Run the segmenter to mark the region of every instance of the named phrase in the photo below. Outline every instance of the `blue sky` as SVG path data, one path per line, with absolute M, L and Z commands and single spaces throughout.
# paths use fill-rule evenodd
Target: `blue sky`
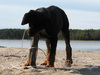
M 66 13 L 69 19 L 70 25 L 70 29 L 100 29 L 100 0 L 0 0 L 0 29 L 9 28 L 19 28 L 24 29 L 28 28 L 28 25 L 22 26 L 21 27 L 21 22 L 24 14 L 30 10 L 32 9 L 34 10 L 41 7 L 47 7 L 51 5 L 55 5 L 63 9 Z

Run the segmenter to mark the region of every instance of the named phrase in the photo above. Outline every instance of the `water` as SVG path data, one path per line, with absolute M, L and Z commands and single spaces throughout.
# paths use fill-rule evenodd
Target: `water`
M 93 51 L 97 52 L 100 51 L 100 41 L 71 41 L 72 50 L 75 51 Z M 0 46 L 12 47 L 17 48 L 21 48 L 21 45 L 22 41 L 20 40 L 0 40 Z M 58 41 L 57 48 L 57 50 L 65 50 L 65 42 L 63 41 Z M 24 48 L 30 48 L 31 42 L 30 40 L 24 40 L 23 45 Z M 46 46 L 45 41 L 39 41 L 39 48 L 44 49 L 46 49 Z

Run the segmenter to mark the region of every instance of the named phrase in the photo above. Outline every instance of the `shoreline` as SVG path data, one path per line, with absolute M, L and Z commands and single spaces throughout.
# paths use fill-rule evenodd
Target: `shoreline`
M 97 51 L 91 50 L 71 50 L 74 52 L 100 52 L 100 50 L 95 50 Z M 16 47 L 10 47 L 4 46 L 0 46 L 0 48 L 9 48 L 22 49 L 26 49 L 28 50 L 32 47 L 28 48 Z M 65 50 L 61 50 L 57 49 L 56 51 L 67 51 Z M 46 51 L 46 49 L 39 48 L 41 49 Z
M 65 50 L 57 50 L 56 53 L 55 67 L 53 68 L 45 68 L 45 66 L 41 66 L 40 64 L 44 61 L 46 57 L 45 56 L 42 52 L 43 51 L 38 50 L 37 61 L 36 63 L 37 67 L 38 68 L 34 68 L 30 66 L 25 69 L 24 64 L 28 57 L 29 51 L 27 48 L 7 48 L 9 47 L 4 48 L 0 47 L 0 64 L 1 62 L 0 67 L 0 75 L 31 75 L 29 74 L 38 75 L 62 75 L 60 74 L 64 75 L 68 74 L 66 75 L 100 75 L 100 52 L 94 52 L 78 51 L 72 51 L 72 55 L 73 63 L 71 67 L 67 67 L 63 64 L 65 64 L 65 56 L 66 58 Z M 46 50 L 44 50 L 45 52 L 46 54 Z

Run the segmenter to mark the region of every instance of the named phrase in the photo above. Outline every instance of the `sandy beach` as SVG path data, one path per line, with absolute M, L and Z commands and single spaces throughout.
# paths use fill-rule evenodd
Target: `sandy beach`
M 24 64 L 28 57 L 29 51 L 29 49 L 23 48 L 25 49 L 19 48 L 12 48 L 4 47 L 0 47 L 0 75 L 100 75 L 100 52 L 91 52 L 77 51 L 73 51 L 73 62 L 72 67 L 67 67 L 64 65 L 65 61 L 65 50 L 57 50 L 56 55 L 55 67 L 51 68 L 47 68 L 44 66 L 40 65 L 45 59 L 46 58 L 42 51 L 38 50 L 37 61 L 37 68 L 34 68 L 30 66 L 26 67 L 24 67 Z M 46 54 L 46 50 L 44 50 L 45 52 Z

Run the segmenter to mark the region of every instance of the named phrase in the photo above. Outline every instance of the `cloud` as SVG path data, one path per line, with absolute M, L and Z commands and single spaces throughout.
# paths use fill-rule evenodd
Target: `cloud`
M 93 12 L 85 11 L 71 10 L 66 10 L 66 12 L 69 18 L 70 24 L 70 28 L 75 29 L 100 29 L 100 20 L 99 22 L 100 18 L 100 12 Z
M 27 26 L 22 26 L 20 25 L 23 15 L 31 9 L 37 9 L 39 7 L 47 7 L 51 5 L 56 5 L 60 7 L 64 10 L 66 11 L 66 13 L 68 16 L 70 23 L 70 28 L 77 29 L 88 29 L 92 28 L 97 29 L 95 28 L 99 29 L 100 27 L 99 28 L 100 20 L 99 22 L 100 18 L 100 0 L 93 0 L 95 1 L 87 0 L 68 0 L 70 1 L 66 0 L 57 0 L 59 1 L 53 0 L 41 0 L 43 1 L 37 0 L 19 0 L 21 1 L 17 0 L 16 1 L 12 0 L 6 0 L 8 1 L 2 0 L 0 3 L 0 28 L 8 28 L 6 27 L 13 28 L 27 28 Z
M 35 8 L 33 7 L 43 7 L 41 6 L 47 7 L 51 5 L 56 5 L 62 8 L 72 9 L 79 10 L 94 11 L 99 11 L 100 13 L 100 8 L 99 10 L 100 6 L 100 0 L 56 0 L 58 1 L 54 0 L 41 0 L 43 1 L 39 0 L 19 0 L 21 1 L 17 0 L 16 1 L 12 0 L 6 0 L 8 1 L 2 0 L 0 4 L 13 5 L 20 6 L 31 7 Z

